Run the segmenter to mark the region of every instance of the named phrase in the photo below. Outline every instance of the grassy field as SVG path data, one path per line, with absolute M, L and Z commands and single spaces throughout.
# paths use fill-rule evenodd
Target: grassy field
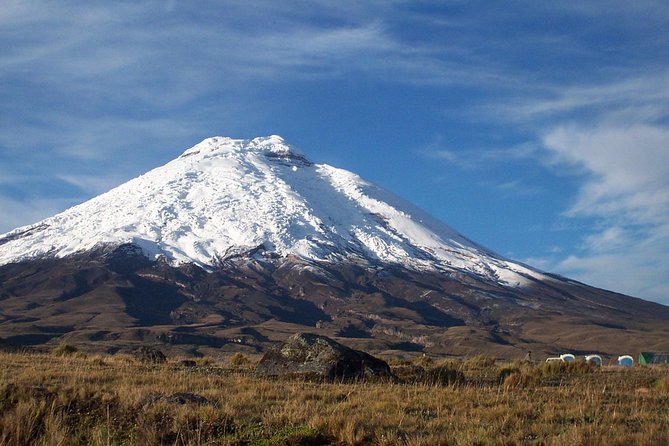
M 412 363 L 395 361 L 392 366 L 401 380 L 390 382 L 317 383 L 292 380 L 263 380 L 252 377 L 253 362 L 243 357 L 198 360 L 195 366 L 185 366 L 174 360 L 158 365 L 141 364 L 126 356 L 88 356 L 61 348 L 60 354 L 0 352 L 0 445 L 160 445 L 406 445 L 517 445 L 528 444 L 557 445 L 669 445 L 669 368 L 592 369 L 582 364 L 549 367 L 524 364 L 497 364 L 483 356 L 461 361 L 430 361 L 423 358 Z

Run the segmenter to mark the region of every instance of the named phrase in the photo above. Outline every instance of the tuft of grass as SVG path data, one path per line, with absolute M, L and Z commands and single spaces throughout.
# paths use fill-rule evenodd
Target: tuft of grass
M 237 368 L 248 368 L 252 366 L 253 362 L 245 355 L 241 353 L 237 352 L 230 357 L 228 362 L 232 367 Z
M 427 368 L 433 365 L 434 364 L 434 360 L 429 356 L 425 355 L 421 355 L 413 360 L 411 363 L 414 365 L 425 368 Z
M 462 365 L 463 369 L 466 370 L 485 369 L 494 366 L 496 361 L 493 357 L 485 355 L 476 355 L 465 359 Z
M 519 373 L 523 366 L 513 363 L 509 364 L 506 364 L 497 369 L 497 375 L 499 383 L 503 383 L 508 376 L 515 373 Z
M 544 363 L 539 366 L 539 368 L 542 374 L 547 377 L 558 377 L 566 375 L 581 375 L 594 372 L 598 366 L 589 363 L 582 359 L 578 359 L 571 362 L 556 361 L 548 363 Z
M 428 369 L 420 380 L 420 382 L 430 385 L 440 385 L 442 386 L 457 385 L 465 383 L 465 375 L 462 371 L 446 366 L 439 366 Z
M 655 389 L 661 394 L 665 395 L 669 395 L 669 376 L 665 376 L 658 379 L 655 384 Z
M 216 365 L 218 363 L 212 358 L 207 356 L 203 356 L 205 357 L 195 359 L 196 365 L 196 366 L 201 367 L 211 367 Z
M 510 373 L 503 379 L 502 384 L 504 389 L 508 391 L 512 389 L 531 388 L 535 388 L 541 383 L 541 375 L 538 369 L 528 367 L 517 370 Z
M 400 382 L 408 384 L 415 384 L 433 386 L 441 386 L 460 385 L 465 383 L 466 379 L 464 373 L 455 368 L 443 365 L 434 366 L 427 369 L 417 365 L 409 364 L 411 365 L 403 365 L 392 368 L 392 372 Z

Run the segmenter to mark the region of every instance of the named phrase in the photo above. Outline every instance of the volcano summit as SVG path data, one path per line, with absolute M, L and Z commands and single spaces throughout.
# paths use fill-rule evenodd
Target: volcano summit
M 172 161 L 95 198 L 35 224 L 0 235 L 0 335 L 13 342 L 35 344 L 63 340 L 111 351 L 139 342 L 158 342 L 197 354 L 213 348 L 260 350 L 286 333 L 307 326 L 375 350 L 410 350 L 460 354 L 481 351 L 516 357 L 528 349 L 550 352 L 558 349 L 616 354 L 622 348 L 669 349 L 666 334 L 668 307 L 600 290 L 505 259 L 478 245 L 407 202 L 345 170 L 314 163 L 277 135 L 246 140 L 217 137 L 205 140 Z

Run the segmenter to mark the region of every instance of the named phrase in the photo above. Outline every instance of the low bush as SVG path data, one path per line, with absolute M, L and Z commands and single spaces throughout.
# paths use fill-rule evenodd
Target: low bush
M 401 365 L 396 365 L 391 367 L 391 370 L 394 376 L 404 383 L 416 383 L 420 382 L 425 372 L 424 368 L 416 365 L 410 364 L 405 364 Z
M 538 369 L 531 367 L 526 367 L 512 372 L 505 377 L 502 384 L 505 390 L 508 390 L 522 388 L 534 388 L 541 383 L 541 374 Z
M 248 357 L 243 354 L 238 352 L 233 355 L 229 358 L 229 363 L 232 367 L 237 368 L 246 368 L 252 366 L 252 361 Z
M 413 364 L 409 364 L 392 367 L 392 373 L 401 383 L 410 384 L 419 384 L 433 386 L 445 386 L 461 384 L 466 381 L 465 374 L 456 368 L 442 365 L 426 368 Z
M 422 367 L 429 367 L 434 364 L 434 360 L 430 357 L 426 355 L 421 355 L 413 360 L 411 363 L 414 365 Z
M 143 363 L 152 364 L 161 364 L 166 363 L 167 359 L 163 352 L 155 348 L 144 346 L 142 346 L 133 351 L 133 355 L 136 360 Z
M 62 342 L 55 347 L 52 351 L 53 354 L 59 356 L 67 356 L 76 354 L 79 350 L 77 348 L 69 344 Z
M 426 384 L 431 385 L 455 385 L 465 383 L 465 374 L 459 370 L 444 366 L 438 366 L 426 370 L 423 375 L 421 381 Z
M 498 383 L 504 383 L 505 379 L 509 376 L 515 373 L 520 373 L 521 367 L 515 364 L 506 364 L 499 368 L 497 373 L 498 373 Z
M 472 369 L 481 369 L 488 368 L 494 366 L 496 361 L 493 357 L 485 355 L 476 355 L 466 359 L 463 363 L 462 367 L 467 370 Z
M 454 358 L 446 358 L 448 359 L 443 359 L 435 362 L 435 366 L 441 367 L 445 367 L 462 371 L 463 369 L 463 364 L 464 364 L 462 360 Z
M 557 377 L 563 375 L 578 375 L 592 373 L 597 366 L 589 363 L 582 359 L 578 359 L 572 362 L 556 361 L 541 364 L 539 368 L 542 374 L 547 377 Z

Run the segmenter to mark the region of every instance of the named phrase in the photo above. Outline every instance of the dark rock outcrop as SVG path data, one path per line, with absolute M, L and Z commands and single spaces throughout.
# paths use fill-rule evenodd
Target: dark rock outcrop
M 256 368 L 255 374 L 262 377 L 277 376 L 291 376 L 317 379 L 340 380 L 370 378 L 384 378 L 392 376 L 390 368 L 386 362 L 361 351 L 351 349 L 327 337 L 309 333 L 296 333 L 277 349 L 271 349 L 266 352 Z

